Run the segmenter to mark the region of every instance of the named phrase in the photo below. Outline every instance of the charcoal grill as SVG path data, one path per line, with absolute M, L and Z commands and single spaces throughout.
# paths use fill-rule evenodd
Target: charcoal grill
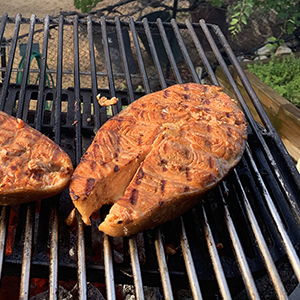
M 246 115 L 249 126 L 247 147 L 241 162 L 221 184 L 199 201 L 199 205 L 176 220 L 134 236 L 122 239 L 110 238 L 97 230 L 97 226 L 107 211 L 107 207 L 94 215 L 90 227 L 85 227 L 77 213 L 75 226 L 67 226 L 65 220 L 73 207 L 67 190 L 56 197 L 38 202 L 1 208 L 0 237 L 0 266 L 1 282 L 7 275 L 20 278 L 19 299 L 29 299 L 31 278 L 45 278 L 49 280 L 49 299 L 58 299 L 59 282 L 71 280 L 78 283 L 78 299 L 88 299 L 88 282 L 105 284 L 107 299 L 116 299 L 116 284 L 132 284 L 137 299 L 144 299 L 144 286 L 158 287 L 166 299 L 176 298 L 178 289 L 188 289 L 194 299 L 286 299 L 300 280 L 299 242 L 300 236 L 300 212 L 299 208 L 300 178 L 294 163 L 272 125 L 241 68 L 228 42 L 217 25 L 208 24 L 203 20 L 196 24 L 175 22 L 164 23 L 159 19 L 155 22 L 150 22 L 146 19 L 136 22 L 131 18 L 125 21 L 91 17 L 67 17 L 23 18 L 20 14 L 12 18 L 4 13 L 0 25 L 1 60 L 0 109 L 23 120 L 61 145 L 70 156 L 76 166 L 99 128 L 107 119 L 116 114 L 126 105 L 143 95 L 176 83 L 189 82 L 219 84 L 213 68 L 218 65 L 226 75 L 235 96 Z M 235 83 L 225 62 L 224 55 L 237 72 L 260 118 L 260 122 L 255 120 Z M 95 96 L 100 93 L 104 96 L 120 98 L 118 104 L 110 108 L 99 107 Z M 160 60 L 161 55 L 155 43 L 154 34 L 160 36 L 167 59 L 163 64 Z M 33 49 L 37 43 L 40 52 L 38 64 L 34 66 Z M 20 44 L 27 45 L 22 64 L 18 51 Z M 146 51 L 141 39 L 141 34 L 148 41 L 150 52 Z M 171 44 L 169 33 L 177 44 L 175 48 Z M 117 43 L 111 43 L 114 35 Z

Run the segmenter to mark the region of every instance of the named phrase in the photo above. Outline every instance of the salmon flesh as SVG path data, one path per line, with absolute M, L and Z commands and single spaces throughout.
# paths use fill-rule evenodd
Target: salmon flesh
M 9 205 L 34 201 L 48 198 L 57 194 L 68 186 L 73 170 L 71 159 L 57 144 L 41 133 L 28 125 L 20 119 L 11 116 L 1 111 L 0 112 L 0 175 L 0 205 Z
M 72 175 L 70 186 L 70 195 L 85 224 L 91 224 L 90 216 L 104 205 L 113 205 L 98 229 L 111 236 L 128 236 L 174 219 L 195 205 L 204 193 L 215 186 L 234 168 L 241 158 L 245 148 L 247 136 L 247 127 L 244 115 L 236 103 L 222 91 L 220 87 L 190 83 L 189 84 L 175 85 L 161 91 L 149 94 L 132 103 L 125 109 L 105 123 L 100 129 Z

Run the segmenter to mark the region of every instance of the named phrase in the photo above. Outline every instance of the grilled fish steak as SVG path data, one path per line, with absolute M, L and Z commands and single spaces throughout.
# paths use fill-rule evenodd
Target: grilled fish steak
M 247 128 L 244 114 L 233 100 L 221 91 L 220 87 L 190 83 L 189 84 L 175 85 L 164 90 L 147 95 L 136 101 L 104 124 L 99 130 L 72 176 L 70 184 L 70 195 L 85 224 L 91 224 L 90 216 L 105 204 L 114 204 L 98 229 L 111 236 L 128 236 L 174 219 L 192 207 L 199 201 L 199 197 L 220 182 L 240 160 L 245 148 L 247 136 Z
M 28 125 L 20 119 L 10 116 L 4 112 L 0 111 L 0 174 L 0 205 L 9 205 L 34 201 L 47 198 L 56 195 L 68 186 L 73 170 L 71 159 L 57 144 L 41 133 Z

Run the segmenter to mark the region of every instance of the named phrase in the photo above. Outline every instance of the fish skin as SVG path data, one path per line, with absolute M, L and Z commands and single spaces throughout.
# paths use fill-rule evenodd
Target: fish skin
M 84 222 L 90 224 L 89 216 L 106 204 L 113 204 L 106 218 L 99 226 L 99 230 L 111 236 L 128 236 L 174 219 L 195 205 L 204 193 L 218 184 L 235 166 L 241 158 L 246 145 L 247 133 L 247 126 L 244 114 L 233 100 L 223 92 L 220 87 L 189 83 L 187 84 L 175 85 L 161 91 L 144 96 L 130 105 L 124 110 L 104 124 L 99 130 L 81 162 L 75 170 L 70 183 L 70 194 L 75 206 L 81 214 Z M 92 191 L 87 195 L 86 191 L 90 178 L 95 179 Z M 97 168 L 91 168 L 95 164 Z

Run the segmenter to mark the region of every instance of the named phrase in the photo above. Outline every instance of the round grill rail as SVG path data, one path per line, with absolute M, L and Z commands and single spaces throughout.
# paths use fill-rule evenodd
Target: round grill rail
M 88 299 L 88 282 L 105 283 L 107 299 L 117 299 L 116 284 L 133 284 L 137 299 L 145 299 L 144 286 L 160 287 L 165 299 L 175 299 L 178 288 L 189 289 L 194 299 L 265 299 L 272 297 L 284 300 L 300 280 L 300 264 L 298 251 L 300 235 L 300 216 L 299 205 L 300 177 L 293 162 L 263 109 L 226 39 L 218 27 L 200 20 L 199 24 L 177 23 L 173 18 L 170 23 L 164 23 L 159 19 L 154 24 L 144 19 L 137 23 L 131 18 L 126 22 L 117 18 L 113 21 L 89 17 L 55 18 L 23 18 L 20 14 L 12 19 L 5 14 L 1 19 L 0 33 L 2 81 L 0 85 L 0 109 L 23 120 L 50 137 L 63 147 L 77 165 L 99 127 L 110 117 L 116 114 L 126 105 L 143 95 L 176 83 L 192 81 L 219 85 L 213 68 L 218 64 L 226 75 L 237 100 L 246 114 L 249 125 L 249 137 L 246 151 L 240 163 L 223 182 L 200 201 L 198 206 L 175 221 L 129 238 L 113 239 L 97 231 L 97 225 L 106 213 L 104 208 L 93 218 L 91 227 L 85 227 L 77 213 L 76 226 L 71 228 L 66 225 L 65 219 L 73 208 L 67 190 L 56 197 L 39 202 L 1 208 L 0 237 L 0 269 L 1 281 L 6 276 L 20 276 L 19 299 L 30 299 L 30 278 L 47 278 L 49 282 L 49 299 L 58 299 L 59 281 L 77 280 L 78 299 Z M 255 121 L 232 77 L 224 58 L 224 54 L 236 70 L 261 120 L 262 126 Z M 121 100 L 111 108 L 100 108 L 95 98 L 98 93 L 108 97 L 117 97 Z M 155 40 L 158 36 L 153 29 L 158 29 L 168 60 L 163 68 Z M 41 46 L 41 62 L 36 68 L 33 64 L 31 54 L 36 43 Z M 17 46 L 26 43 L 25 63 L 22 69 L 18 64 Z M 151 53 L 146 52 L 141 41 L 141 33 L 146 36 Z M 179 45 L 181 62 L 176 61 L 178 53 L 174 52 L 174 41 Z M 22 82 L 14 82 L 18 71 L 22 74 Z M 118 48 L 112 49 L 112 38 L 117 38 Z M 173 32 L 173 39 L 168 38 L 167 31 Z M 199 76 L 199 66 L 203 69 L 204 76 Z M 50 76 L 54 84 L 49 86 Z M 133 65 L 136 71 L 131 73 Z M 54 48 L 56 53 L 49 53 Z M 129 41 L 130 49 L 126 47 Z

